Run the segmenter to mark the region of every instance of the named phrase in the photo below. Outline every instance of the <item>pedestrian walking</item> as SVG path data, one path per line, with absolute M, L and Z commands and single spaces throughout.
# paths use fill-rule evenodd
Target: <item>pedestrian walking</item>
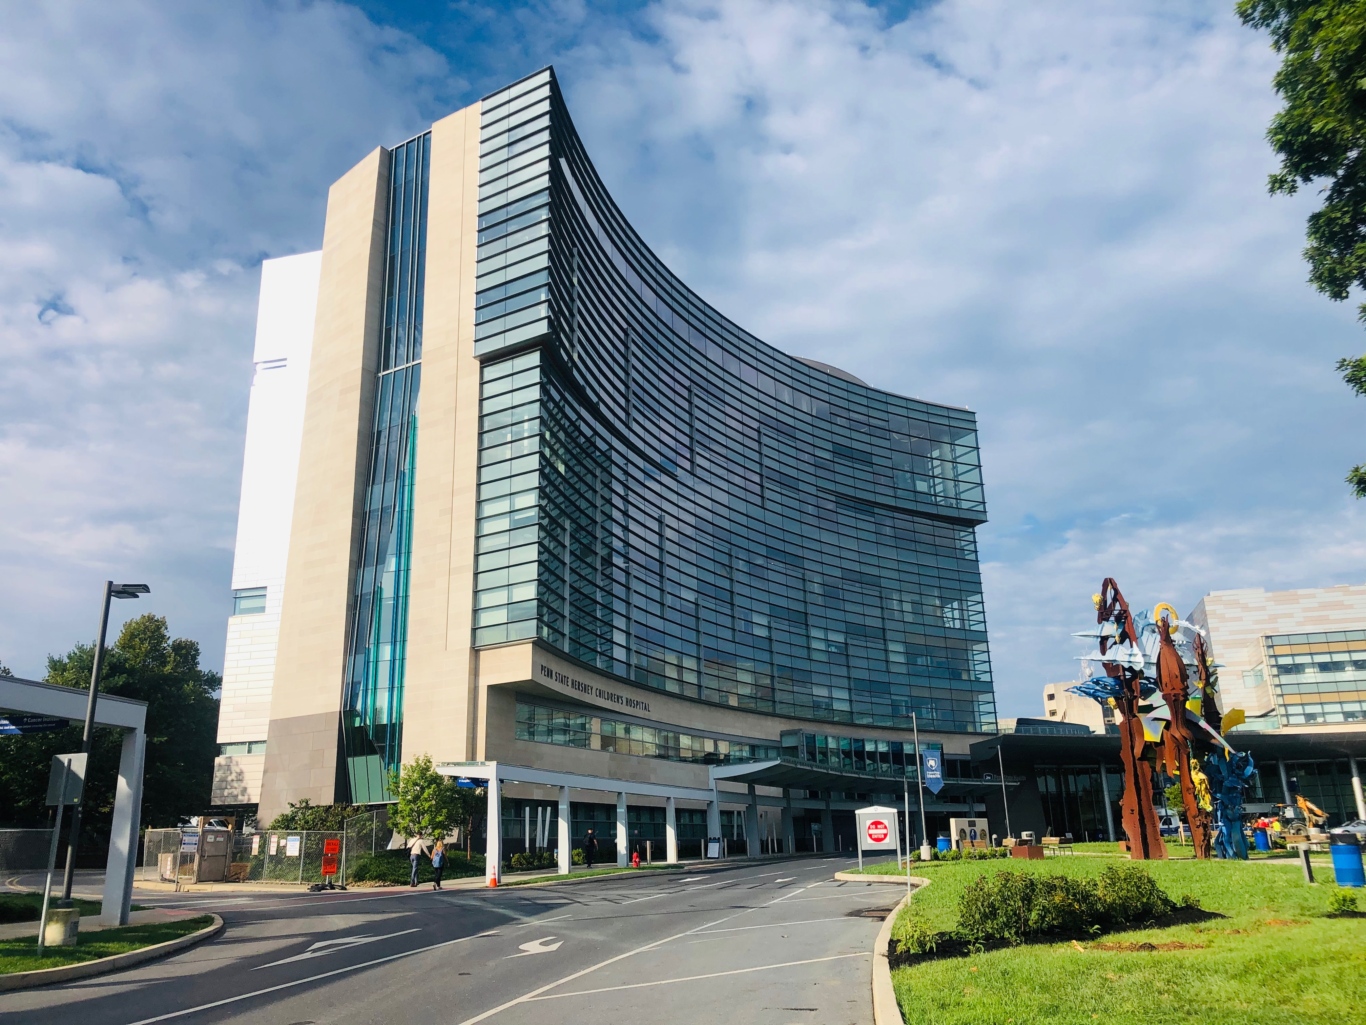
M 434 876 L 434 890 L 443 889 L 441 884 L 445 861 L 445 851 L 444 840 L 438 840 L 432 852 L 431 858 Z
M 410 862 L 411 868 L 410 883 L 410 887 L 415 888 L 418 884 L 418 877 L 419 859 L 421 855 L 421 838 L 416 838 L 412 843 L 410 850 Z
M 597 842 L 592 829 L 588 829 L 584 843 L 584 856 L 586 867 L 590 870 L 593 866 L 597 851 Z

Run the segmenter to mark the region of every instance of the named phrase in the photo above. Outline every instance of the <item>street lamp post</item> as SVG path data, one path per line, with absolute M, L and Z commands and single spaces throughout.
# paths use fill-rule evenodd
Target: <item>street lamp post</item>
M 116 587 L 111 580 L 105 583 L 99 629 L 94 654 L 81 751 L 88 756 L 91 749 L 99 684 L 105 652 L 105 645 L 111 598 L 136 599 L 142 594 L 150 594 L 150 588 L 144 584 L 123 584 Z M 75 865 L 79 841 L 84 794 L 83 786 L 80 800 L 73 806 L 68 843 L 67 857 L 64 871 L 62 895 L 58 907 L 70 907 Z

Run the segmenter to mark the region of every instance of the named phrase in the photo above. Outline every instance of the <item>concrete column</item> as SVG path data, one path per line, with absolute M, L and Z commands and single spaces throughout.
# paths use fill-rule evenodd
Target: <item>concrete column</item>
M 718 789 L 713 781 L 712 792 L 712 797 L 707 806 L 707 835 L 709 837 L 721 837 L 721 813 Z
M 561 786 L 559 790 L 558 815 L 558 853 L 557 858 L 559 874 L 569 875 L 572 870 L 572 830 L 570 796 L 569 786 Z
M 1102 785 L 1103 803 L 1107 828 L 1107 840 L 1112 843 L 1117 841 L 1110 798 L 1108 791 L 1108 778 L 1105 764 L 1102 760 L 1100 764 L 1100 777 Z M 1006 798 L 1003 793 L 1003 802 Z
M 1294 798 L 1290 790 L 1289 779 L 1284 760 L 1279 758 L 1277 762 L 1284 796 L 1284 801 L 1287 806 L 1295 807 L 1295 803 Z
M 791 793 L 790 789 L 784 788 L 783 792 L 785 801 L 782 811 L 781 821 L 782 841 L 785 852 L 789 855 L 795 854 L 795 835 L 793 811 Z
M 524 833 L 523 837 L 524 847 L 524 852 L 530 853 L 533 849 L 530 819 L 531 811 L 529 804 L 524 804 Z
M 833 820 L 830 797 L 828 790 L 825 794 L 825 806 L 821 813 L 821 845 L 823 853 L 835 853 L 835 842 L 833 826 Z
M 1356 806 L 1358 818 L 1366 820 L 1366 800 L 1363 796 L 1363 786 L 1359 768 L 1356 758 L 1349 756 L 1349 764 L 1351 775 L 1352 788 Z
M 486 880 L 489 886 L 497 886 L 501 881 L 501 794 L 499 780 L 492 774 L 487 784 L 486 865 Z
M 122 742 L 101 915 L 101 923 L 107 925 L 128 925 L 139 834 L 145 750 L 145 732 L 141 729 L 125 731 Z M 1361 788 L 1358 783 L 1358 803 Z
M 759 856 L 761 848 L 757 792 L 755 784 L 748 784 L 749 802 L 745 811 L 745 827 L 748 857 L 754 858 Z
M 621 791 L 617 795 L 616 820 L 617 865 L 624 868 L 629 862 L 629 855 L 628 851 L 629 841 L 627 818 L 627 795 Z
M 666 797 L 666 862 L 675 865 L 678 861 L 678 844 L 675 797 Z

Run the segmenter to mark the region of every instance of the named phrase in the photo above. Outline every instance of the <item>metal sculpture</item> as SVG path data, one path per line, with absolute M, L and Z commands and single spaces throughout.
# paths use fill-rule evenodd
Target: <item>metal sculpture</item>
M 1158 687 L 1167 706 L 1170 718 L 1162 739 L 1162 754 L 1167 774 L 1179 779 L 1183 810 L 1190 830 L 1196 859 L 1208 859 L 1211 853 L 1211 810 L 1207 801 L 1202 805 L 1197 789 L 1193 767 L 1198 771 L 1191 754 L 1191 737 L 1187 716 L 1190 699 L 1186 666 L 1173 641 L 1177 621 L 1174 614 L 1169 618 L 1164 614 L 1156 624 L 1160 644 L 1157 661 Z
M 1114 683 L 1112 699 L 1120 716 L 1121 760 L 1124 772 L 1124 792 L 1121 804 L 1122 822 L 1127 835 L 1130 857 L 1136 860 L 1165 859 L 1167 855 L 1153 802 L 1152 774 L 1144 756 L 1147 739 L 1140 715 L 1140 706 L 1144 698 L 1145 659 L 1128 605 L 1114 580 L 1106 577 L 1096 599 L 1100 657 L 1108 679 Z
M 1253 761 L 1249 753 L 1215 750 L 1205 760 L 1204 767 L 1209 779 L 1213 796 L 1213 849 L 1218 858 L 1247 860 L 1248 854 L 1246 839 L 1243 831 L 1244 793 L 1256 772 Z
M 1120 719 L 1121 756 L 1126 776 L 1122 811 L 1132 859 L 1166 858 L 1166 850 L 1158 832 L 1152 785 L 1153 766 L 1146 747 L 1153 744 L 1167 775 L 1178 779 L 1184 816 L 1191 829 L 1196 857 L 1246 857 L 1246 843 L 1242 833 L 1243 792 L 1254 772 L 1250 755 L 1234 752 L 1220 733 L 1244 720 L 1240 710 L 1232 709 L 1222 715 L 1214 699 L 1218 676 L 1199 627 L 1180 620 L 1174 608 L 1162 602 L 1151 612 L 1132 613 L 1112 578 L 1107 578 L 1095 600 L 1099 629 L 1079 636 L 1098 638 L 1100 653 L 1083 656 L 1084 662 L 1100 662 L 1105 672 L 1068 689 L 1114 707 Z M 1156 705 L 1147 702 L 1159 690 L 1164 702 Z

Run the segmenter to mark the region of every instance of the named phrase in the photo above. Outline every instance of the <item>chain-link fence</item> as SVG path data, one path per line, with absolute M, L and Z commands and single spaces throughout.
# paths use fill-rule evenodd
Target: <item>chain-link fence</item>
M 198 831 L 171 829 L 149 829 L 144 833 L 142 866 L 136 870 L 136 878 L 143 881 L 188 882 L 193 880 L 195 856 L 197 849 Z
M 45 869 L 50 855 L 51 830 L 46 828 L 0 829 L 0 872 L 18 872 Z
M 342 861 L 343 833 L 339 831 L 271 830 L 240 837 L 234 845 L 233 863 L 229 870 L 230 877 L 238 881 L 268 881 L 306 883 L 324 882 L 322 870 L 329 840 L 335 841 L 336 852 L 330 856 L 337 858 L 338 869 L 336 881 L 341 883 L 340 866 Z

